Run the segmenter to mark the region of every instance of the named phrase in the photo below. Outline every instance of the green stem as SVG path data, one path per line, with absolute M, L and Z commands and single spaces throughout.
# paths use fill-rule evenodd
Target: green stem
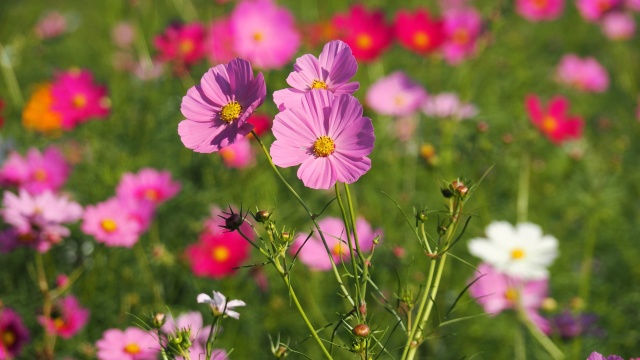
M 534 337 L 551 356 L 555 360 L 560 360 L 565 359 L 565 357 L 561 350 L 533 323 L 520 304 L 518 307 L 518 312 L 520 320 L 522 321 Z
M 360 279 L 356 277 L 356 281 L 361 280 L 361 304 L 364 304 L 366 293 L 369 266 L 367 265 L 366 260 L 363 253 L 361 249 L 358 235 L 356 227 L 356 220 L 354 208 L 349 186 L 345 182 L 344 186 L 350 213 L 352 226 L 357 254 L 362 268 L 362 275 L 361 279 Z M 352 261 L 355 263 L 356 259 L 352 257 Z
M 521 158 L 518 187 L 517 204 L 517 222 L 526 222 L 528 215 L 528 205 L 530 182 L 530 157 L 528 152 L 524 151 Z
M 348 248 L 351 261 L 353 274 L 355 281 L 354 281 L 356 289 L 356 303 L 359 305 L 364 303 L 364 296 L 360 290 L 359 272 L 354 254 L 354 246 L 353 241 L 351 237 L 350 228 L 353 229 L 355 235 L 355 224 L 350 221 L 339 190 L 339 185 L 337 182 L 334 187 L 337 201 L 341 210 L 343 221 L 344 222 Z M 357 318 L 360 319 L 360 313 L 359 310 L 356 314 Z M 356 239 L 356 247 L 357 245 L 357 241 Z
M 5 48 L 0 43 L 0 65 L 6 85 L 8 89 L 14 105 L 19 108 L 22 108 L 23 104 L 23 100 L 20 89 L 11 61 L 7 52 Z
M 514 360 L 526 360 L 526 351 L 524 334 L 522 324 L 520 321 L 517 321 L 515 325 L 516 330 L 514 336 Z M 519 319 L 515 318 L 514 317 L 514 321 Z

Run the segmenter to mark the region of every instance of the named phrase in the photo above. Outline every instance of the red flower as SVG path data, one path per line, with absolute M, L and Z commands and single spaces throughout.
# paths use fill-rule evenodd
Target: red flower
M 391 44 L 392 36 L 392 28 L 385 23 L 383 11 L 377 11 L 369 12 L 361 5 L 354 5 L 350 9 L 348 14 L 336 14 L 333 19 L 332 22 L 338 34 L 338 38 L 347 43 L 352 50 L 353 54 L 358 61 L 368 61 L 373 60 L 380 55 L 383 50 Z
M 269 116 L 260 114 L 253 113 L 249 118 L 247 122 L 254 125 L 254 132 L 259 136 L 271 129 L 272 122 Z
M 421 9 L 417 9 L 413 14 L 405 10 L 401 10 L 397 13 L 394 26 L 397 39 L 403 46 L 419 54 L 425 54 L 437 50 L 444 41 L 445 37 L 442 20 L 436 19 L 432 19 L 427 10 Z
M 567 112 L 569 105 L 568 99 L 557 95 L 550 100 L 547 110 L 542 108 L 538 97 L 534 95 L 528 95 L 525 101 L 526 108 L 533 124 L 556 145 L 568 140 L 580 138 L 582 134 L 584 123 L 581 117 L 568 115 Z
M 196 276 L 216 278 L 221 278 L 233 274 L 236 268 L 240 266 L 249 256 L 249 242 L 236 232 L 228 232 L 220 233 L 216 235 L 207 232 L 202 234 L 198 243 L 189 246 L 186 250 L 186 254 L 191 262 L 191 269 Z
M 162 61 L 173 62 L 175 66 L 179 67 L 183 66 L 187 67 L 196 63 L 202 59 L 205 55 L 205 29 L 203 25 L 199 23 L 184 24 L 178 23 L 172 23 L 162 34 L 154 36 L 153 44 L 160 53 L 158 58 Z

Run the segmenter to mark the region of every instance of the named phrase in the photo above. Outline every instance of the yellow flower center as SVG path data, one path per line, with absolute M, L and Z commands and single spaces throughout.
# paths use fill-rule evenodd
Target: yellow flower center
M 83 108 L 86 106 L 87 102 L 87 98 L 82 94 L 78 94 L 73 97 L 72 102 L 74 108 L 79 109 Z
M 253 38 L 255 42 L 260 42 L 264 39 L 264 35 L 262 33 L 258 32 L 256 32 L 255 34 L 254 32 Z
M 467 30 L 463 29 L 459 29 L 454 32 L 453 37 L 453 41 L 457 44 L 461 45 L 465 44 L 469 42 L 469 34 Z
M 313 80 L 312 84 L 311 85 L 311 89 L 324 89 L 326 90 L 328 88 L 326 83 L 324 81 L 318 80 Z
M 54 321 L 54 325 L 55 329 L 59 330 L 63 328 L 65 325 L 65 323 L 63 319 L 61 318 L 55 318 Z
M 335 150 L 335 143 L 330 137 L 326 136 L 321 136 L 314 142 L 313 149 L 316 156 L 321 157 L 326 157 L 332 154 Z
M 417 32 L 413 35 L 413 42 L 416 46 L 420 48 L 424 48 L 428 47 L 430 43 L 430 39 L 427 33 L 421 31 Z
M 238 102 L 234 100 L 223 106 L 220 114 L 220 118 L 225 122 L 230 123 L 237 119 L 240 115 L 242 111 L 242 106 Z
M 346 254 L 346 252 L 344 248 L 343 247 L 342 242 L 338 242 L 333 248 L 332 250 L 332 254 L 339 256 Z
M 224 160 L 229 161 L 233 161 L 236 157 L 234 151 L 230 150 L 227 148 L 224 148 L 220 149 L 219 153 Z
M 43 169 L 36 169 L 33 174 L 33 178 L 37 181 L 42 182 L 46 181 L 48 177 L 47 174 L 47 172 Z
M 514 302 L 518 300 L 519 295 L 517 289 L 513 288 L 508 288 L 505 292 L 504 294 L 505 298 L 506 299 L 511 302 Z
M 401 96 L 399 95 L 394 97 L 394 101 L 397 106 L 401 106 L 405 103 L 405 99 Z
M 537 9 L 542 9 L 546 7 L 548 3 L 548 0 L 533 0 L 532 3 L 533 6 Z
M 1 333 L 0 334 L 0 342 L 5 346 L 3 347 L 8 348 L 12 346 L 16 341 L 16 336 L 14 332 L 10 331 L 5 331 Z
M 159 200 L 159 194 L 157 190 L 155 189 L 146 189 L 144 192 L 144 198 L 150 201 L 151 201 L 155 202 Z
M 554 117 L 550 116 L 545 116 L 545 117 L 542 122 L 542 127 L 543 131 L 550 133 L 557 129 L 558 125 L 557 121 Z
M 124 352 L 129 354 L 134 355 L 140 353 L 141 351 L 140 347 L 137 344 L 133 343 L 129 343 L 131 344 L 127 344 L 124 348 Z
M 100 224 L 103 230 L 108 233 L 114 232 L 117 228 L 117 224 L 116 223 L 113 219 L 107 218 L 105 219 L 103 219 Z
M 365 50 L 369 49 L 372 45 L 373 42 L 371 37 L 367 34 L 359 34 L 356 39 L 356 43 L 357 47 L 362 49 Z
M 230 252 L 228 248 L 223 246 L 218 246 L 213 248 L 212 253 L 212 258 L 217 262 L 223 262 L 227 260 L 230 256 Z
M 517 260 L 521 259 L 525 257 L 525 252 L 524 250 L 520 248 L 516 248 L 511 251 L 511 257 L 513 260 Z
M 180 54 L 184 55 L 189 53 L 192 52 L 195 46 L 192 40 L 184 40 L 180 42 L 179 46 L 179 50 Z

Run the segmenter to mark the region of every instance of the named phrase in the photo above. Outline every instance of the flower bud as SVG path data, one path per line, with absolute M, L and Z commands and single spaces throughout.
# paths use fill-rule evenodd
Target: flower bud
M 232 213 L 234 214 L 229 215 L 225 220 L 225 228 L 232 231 L 237 229 L 242 225 L 243 221 L 244 220 L 240 214 Z
M 291 233 L 287 232 L 282 232 L 281 234 L 282 240 L 286 241 L 287 242 L 291 241 L 293 236 L 292 235 Z
M 271 215 L 272 214 L 265 210 L 260 210 L 259 212 L 258 210 L 254 216 L 254 218 L 255 220 L 260 223 L 264 223 L 264 222 L 268 221 Z
M 166 318 L 166 317 L 164 313 L 157 313 L 153 316 L 152 321 L 152 326 L 155 328 L 160 328 L 165 324 Z
M 368 336 L 370 333 L 370 328 L 365 324 L 359 324 L 355 326 L 352 331 L 355 336 L 363 338 Z

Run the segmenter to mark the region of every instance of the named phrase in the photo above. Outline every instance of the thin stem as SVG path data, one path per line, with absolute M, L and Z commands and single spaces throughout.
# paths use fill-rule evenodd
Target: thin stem
M 524 151 L 521 158 L 518 187 L 517 204 L 517 218 L 518 222 L 524 222 L 527 220 L 528 212 L 528 205 L 530 182 L 530 156 L 528 152 Z
M 551 355 L 554 360 L 560 360 L 565 359 L 565 356 L 561 350 L 533 323 L 521 305 L 519 305 L 518 310 L 519 318 L 525 325 L 534 337 L 547 352 Z
M 14 105 L 20 108 L 23 106 L 23 100 L 20 89 L 9 55 L 4 47 L 0 43 L 0 65 L 6 85 L 8 89 Z
M 519 321 L 517 321 L 515 325 L 516 329 L 514 335 L 514 360 L 526 360 L 526 352 L 525 341 L 522 323 Z M 515 317 L 514 317 L 514 321 L 519 320 Z
M 359 238 L 357 233 L 355 213 L 352 199 L 348 184 L 344 183 L 345 192 L 347 197 L 347 201 L 349 208 L 349 212 L 351 216 L 351 220 L 354 237 L 358 258 L 361 264 L 362 270 L 361 295 L 361 300 L 364 304 L 365 299 L 367 283 L 369 266 L 367 265 L 366 260 L 360 246 Z M 355 262 L 354 257 L 351 261 Z M 356 282 L 360 279 L 356 278 Z
M 354 254 L 354 246 L 350 231 L 352 228 L 355 236 L 355 224 L 350 221 L 339 190 L 339 185 L 337 182 L 335 185 L 335 192 L 337 201 L 341 210 L 342 215 L 345 228 L 346 235 L 352 267 L 353 275 L 355 279 L 356 295 L 356 303 L 359 305 L 364 303 L 364 294 L 360 290 L 359 272 Z M 360 312 L 356 312 L 358 319 L 360 319 Z M 357 238 L 356 241 L 356 247 L 357 245 Z

